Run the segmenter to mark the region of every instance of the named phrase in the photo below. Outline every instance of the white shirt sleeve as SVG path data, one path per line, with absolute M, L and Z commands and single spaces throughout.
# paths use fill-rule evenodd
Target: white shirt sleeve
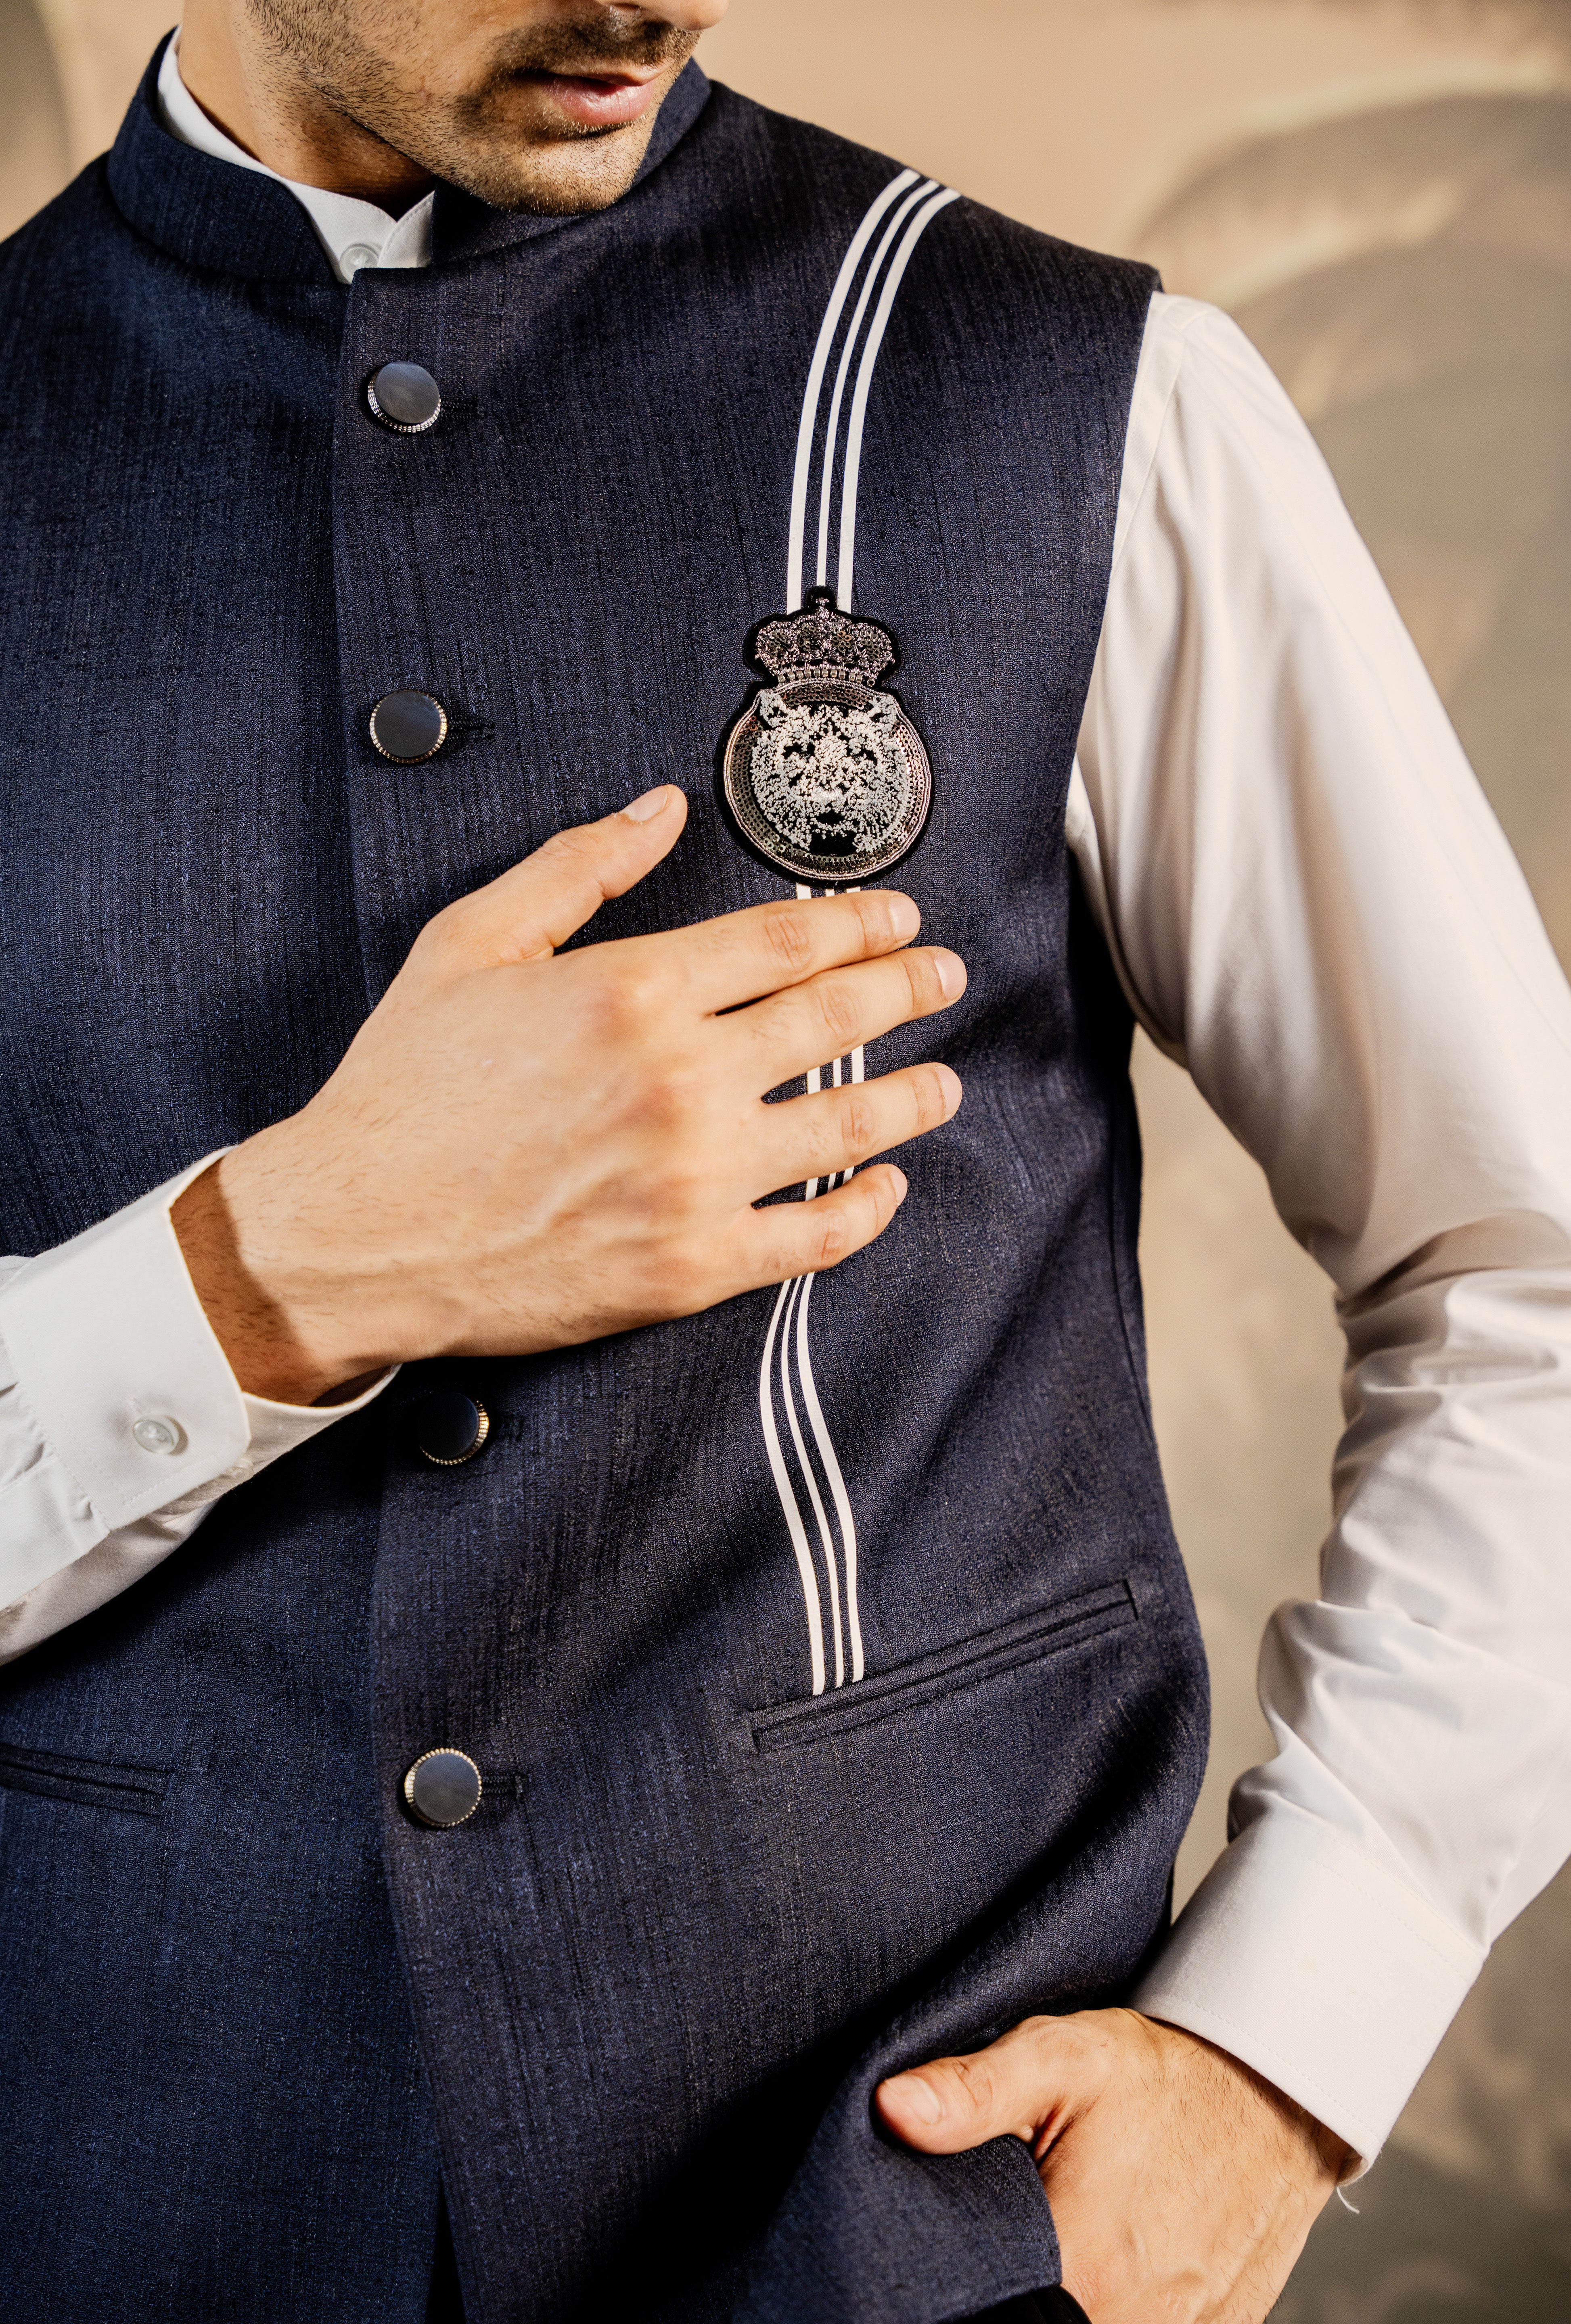
M 169 1213 L 175 1201 L 213 1156 L 69 1242 L 30 1260 L 0 1258 L 0 1663 L 9 1661 L 131 1586 L 187 1540 L 217 1499 L 284 1452 L 372 1401 L 393 1375 L 386 1374 L 355 1400 L 325 1407 L 289 1407 L 243 1393 L 195 1294 Z
M 1228 1845 L 1134 1998 L 1139 2007 L 1225 2047 L 1298 2100 L 1368 2160 L 1377 2152 L 1496 1937 L 1571 1853 L 1571 998 L 1520 872 L 1313 439 L 1261 360 L 1226 318 L 1192 301 L 1160 298 L 1153 309 L 1136 390 L 1105 619 L 1067 821 L 1084 882 L 1137 1016 L 1263 1167 L 1283 1221 L 1333 1278 L 1348 1341 L 1345 1411 L 1318 1600 L 1278 1609 L 1264 1640 L 1260 1692 L 1279 1752 L 1234 1788 Z

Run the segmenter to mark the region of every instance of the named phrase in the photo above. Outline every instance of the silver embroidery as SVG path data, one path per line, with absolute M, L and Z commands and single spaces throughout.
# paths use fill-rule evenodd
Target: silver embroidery
M 794 879 L 822 885 L 859 883 L 892 868 L 919 838 L 931 803 L 931 774 L 921 740 L 893 695 L 876 685 L 896 659 L 892 638 L 881 625 L 838 613 L 827 591 L 815 591 L 801 613 L 761 624 L 753 656 L 776 683 L 761 690 L 727 740 L 724 776 L 726 798 L 743 835 L 772 865 Z
M 777 689 L 762 693 L 754 707 L 763 732 L 754 740 L 749 762 L 754 800 L 767 821 L 797 849 L 811 854 L 830 852 L 864 856 L 876 853 L 900 827 L 909 789 L 908 766 L 898 734 L 899 708 L 890 696 L 881 694 L 866 708 L 818 700 L 788 704 Z

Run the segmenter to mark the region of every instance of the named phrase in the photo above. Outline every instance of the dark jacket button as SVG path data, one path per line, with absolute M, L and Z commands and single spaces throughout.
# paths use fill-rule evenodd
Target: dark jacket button
M 396 360 L 381 366 L 367 383 L 366 397 L 371 412 L 384 426 L 396 432 L 421 433 L 434 425 L 441 410 L 441 397 L 436 380 L 422 365 Z
M 375 748 L 384 758 L 399 763 L 413 763 L 432 758 L 446 740 L 448 725 L 446 710 L 438 699 L 424 692 L 401 689 L 382 697 L 374 706 L 370 719 L 370 735 Z
M 402 1784 L 405 1802 L 416 1820 L 430 1828 L 448 1829 L 465 1821 L 479 1805 L 483 1789 L 480 1770 L 467 1755 L 451 1748 L 439 1748 L 423 1754 L 407 1771 Z
M 416 1443 L 425 1461 L 436 1466 L 462 1465 L 480 1452 L 488 1439 L 491 1421 L 484 1406 L 477 1400 L 457 1391 L 433 1395 L 418 1406 L 415 1416 Z

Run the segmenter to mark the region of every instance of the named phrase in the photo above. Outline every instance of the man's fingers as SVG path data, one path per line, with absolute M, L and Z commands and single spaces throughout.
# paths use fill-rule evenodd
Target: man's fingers
M 909 944 L 920 930 L 920 911 L 910 898 L 893 890 L 871 890 L 811 900 L 779 901 L 735 913 L 651 940 L 663 964 L 679 972 L 684 993 L 700 1013 L 734 1009 L 829 969 L 877 956 Z
M 756 1280 L 761 1284 L 780 1283 L 832 1268 L 877 1238 L 890 1223 L 908 1192 L 908 1181 L 895 1165 L 879 1164 L 855 1176 L 845 1187 L 809 1203 L 771 1205 L 753 1214 L 759 1222 L 760 1253 Z
M 877 2089 L 875 2104 L 885 2125 L 906 2144 L 926 2153 L 957 2153 L 1009 2134 L 1034 2143 L 1044 2131 L 1050 2135 L 1104 2088 L 1109 2067 L 1101 2049 L 1070 2021 L 1045 2017 L 1029 2020 L 979 2052 L 936 2061 L 886 2080 Z
M 865 1083 L 789 1100 L 760 1109 L 770 1177 L 768 1191 L 848 1170 L 950 1120 L 958 1109 L 963 1093 L 959 1078 L 947 1065 L 934 1063 L 904 1069 Z
M 475 965 L 504 965 L 547 956 L 586 923 L 606 899 L 622 895 L 642 880 L 670 850 L 685 827 L 687 798 L 674 785 L 661 785 L 596 823 L 560 831 L 523 862 L 439 914 L 423 935 L 429 943 L 455 947 Z
M 781 992 L 727 1021 L 738 1044 L 746 1044 L 747 1062 L 741 1067 L 754 1088 L 769 1089 L 883 1036 L 897 1027 L 950 1007 L 965 991 L 967 973 L 958 956 L 947 949 L 921 947 L 823 973 Z

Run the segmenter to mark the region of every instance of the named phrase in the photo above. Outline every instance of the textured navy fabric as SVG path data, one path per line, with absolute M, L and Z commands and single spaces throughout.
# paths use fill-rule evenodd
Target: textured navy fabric
M 773 1297 L 528 1361 L 411 1368 L 384 1400 L 230 1496 L 154 1576 L 0 1678 L 0 2146 L 8 2192 L 0 2305 L 14 2324 L 133 2316 L 418 2322 L 426 2311 L 444 2180 L 469 2324 L 595 2319 L 627 2305 L 675 2324 L 941 2324 L 1056 2282 L 1053 2227 L 1023 2147 L 919 2159 L 877 2135 L 869 2093 L 888 2070 L 1122 1989 L 1164 1925 L 1171 1864 L 1205 1759 L 1205 1671 L 1150 1434 L 1135 1268 L 1138 1165 L 1124 1007 L 1070 877 L 1062 809 L 1105 592 L 1124 429 L 1151 279 L 957 203 L 928 230 L 894 310 L 866 420 L 857 603 L 901 637 L 899 687 L 935 765 L 931 829 L 899 879 L 972 973 L 956 1010 L 877 1045 L 869 1070 L 942 1054 L 966 1082 L 957 1121 L 901 1155 L 912 1196 L 880 1244 L 814 1287 L 813 1355 L 859 1527 L 865 1680 L 812 1698 L 801 1586 L 761 1437 L 756 1372 Z M 432 269 L 335 281 L 293 198 L 170 140 L 144 87 L 116 148 L 4 250 L 6 724 L 1 744 L 0 1248 L 42 1250 L 310 1096 L 432 911 L 573 824 L 674 779 L 694 808 L 681 846 L 587 938 L 683 924 L 783 892 L 729 835 L 714 788 L 715 750 L 749 691 L 744 638 L 782 604 L 791 461 L 808 358 L 849 235 L 894 165 L 715 89 L 688 69 L 633 192 L 591 218 L 509 217 L 440 192 Z M 408 1764 L 449 1744 L 485 1770 L 481 1810 L 452 1832 L 419 1829 L 400 1804 Z M 482 1399 L 492 1438 L 463 1469 L 432 1470 L 411 1443 L 411 1406 L 439 1387 Z M 370 706 L 399 687 L 436 694 L 453 724 L 438 759 L 394 767 L 369 742 Z M 443 415 L 419 438 L 376 426 L 364 383 L 391 359 L 433 373 Z

